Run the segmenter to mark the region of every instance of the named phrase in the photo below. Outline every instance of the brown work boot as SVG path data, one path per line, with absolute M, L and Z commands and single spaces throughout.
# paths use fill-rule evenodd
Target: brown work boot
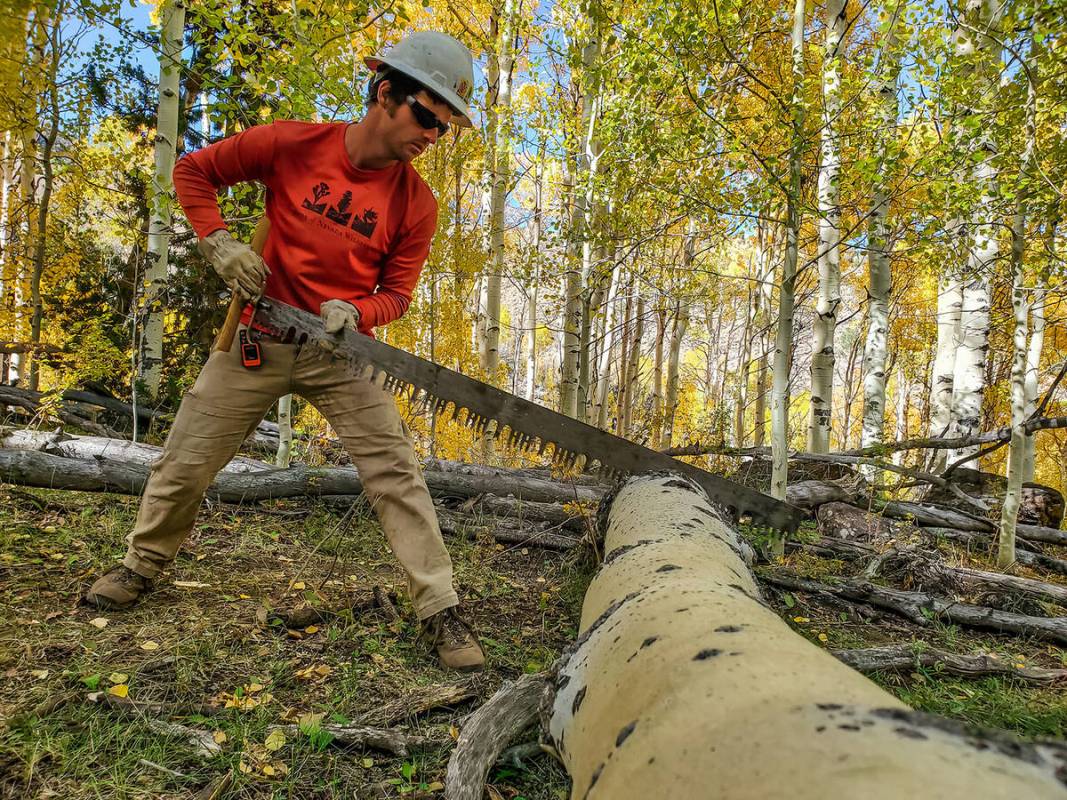
M 421 635 L 428 646 L 436 648 L 442 667 L 465 672 L 482 670 L 486 659 L 472 627 L 459 616 L 456 607 L 450 607 L 422 621 L 421 626 Z
M 119 563 L 95 581 L 85 596 L 85 601 L 91 605 L 104 610 L 120 610 L 132 606 L 142 594 L 151 588 L 151 581 Z

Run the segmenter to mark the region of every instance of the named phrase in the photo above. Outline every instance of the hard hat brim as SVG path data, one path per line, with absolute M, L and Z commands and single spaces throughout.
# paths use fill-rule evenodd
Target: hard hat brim
M 449 88 L 441 86 L 431 79 L 425 72 L 407 65 L 398 65 L 390 62 L 388 58 L 368 57 L 363 60 L 368 68 L 374 73 L 383 65 L 399 72 L 415 80 L 431 92 L 438 95 L 453 111 L 451 122 L 461 127 L 474 127 L 469 116 L 470 110 L 466 102 L 457 94 Z

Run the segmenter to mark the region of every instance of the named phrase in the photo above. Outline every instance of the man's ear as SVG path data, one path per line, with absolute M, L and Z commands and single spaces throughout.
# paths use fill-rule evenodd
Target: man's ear
M 385 79 L 380 82 L 377 88 L 377 92 L 376 96 L 378 104 L 387 110 L 392 103 L 391 95 L 388 93 L 391 89 L 391 80 Z

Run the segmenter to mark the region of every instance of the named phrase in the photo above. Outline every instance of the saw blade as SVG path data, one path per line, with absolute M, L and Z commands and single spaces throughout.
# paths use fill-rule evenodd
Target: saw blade
M 476 433 L 502 441 L 506 448 L 551 454 L 553 463 L 571 468 L 579 464 L 612 480 L 627 474 L 655 471 L 673 471 L 686 475 L 703 487 L 713 501 L 730 511 L 736 520 L 749 516 L 754 524 L 785 531 L 795 531 L 804 512 L 789 504 L 551 410 L 377 340 L 347 329 L 340 335 L 326 334 L 319 316 L 266 297 L 258 303 L 255 320 L 269 335 L 283 342 L 303 345 L 320 343 L 357 375 L 372 381 L 400 397 L 406 397 L 421 410 L 433 410 L 473 429 Z

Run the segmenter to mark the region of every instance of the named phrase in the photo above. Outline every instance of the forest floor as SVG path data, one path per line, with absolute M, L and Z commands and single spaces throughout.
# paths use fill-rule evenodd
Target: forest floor
M 78 602 L 93 577 L 119 559 L 139 501 L 132 497 L 0 487 L 0 797 L 85 798 L 206 797 L 221 778 L 233 777 L 224 798 L 440 797 L 450 746 L 463 717 L 507 679 L 546 668 L 575 635 L 582 598 L 593 569 L 588 557 L 476 540 L 447 539 L 466 612 L 481 633 L 489 664 L 474 680 L 474 698 L 397 723 L 438 743 L 403 759 L 373 750 L 342 750 L 314 730 L 315 721 L 343 724 L 417 688 L 466 680 L 441 670 L 417 640 L 402 576 L 375 522 L 358 514 L 347 519 L 318 503 L 283 501 L 250 508 L 208 505 L 175 564 L 144 602 L 126 612 L 100 612 Z M 1031 666 L 1064 667 L 1067 652 L 1044 642 L 970 632 L 934 621 L 924 629 L 886 613 L 871 619 L 799 594 L 768 589 L 767 596 L 789 624 L 820 647 L 845 648 L 917 641 L 955 652 L 994 651 Z M 1062 690 L 998 678 L 967 680 L 921 669 L 873 678 L 913 707 L 1031 736 L 1067 736 L 1067 701 Z M 552 758 L 541 755 L 490 771 L 490 797 L 559 800 L 570 792 L 566 775 Z M 299 630 L 272 623 L 275 613 L 303 602 L 335 610 L 361 605 L 375 585 L 399 594 L 401 622 L 390 622 L 380 609 L 351 613 Z M 124 709 L 88 701 L 95 691 L 146 704 L 187 727 L 209 732 L 220 751 L 205 759 L 183 739 L 153 730 L 154 711 Z M 813 577 L 848 574 L 847 564 L 796 554 L 786 565 Z M 270 725 L 302 721 L 311 735 L 270 736 Z

